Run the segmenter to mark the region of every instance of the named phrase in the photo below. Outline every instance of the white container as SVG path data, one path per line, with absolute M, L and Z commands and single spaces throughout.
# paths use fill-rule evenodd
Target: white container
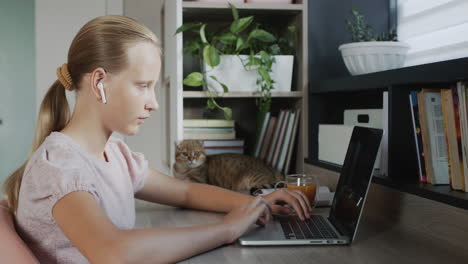
M 257 92 L 259 88 L 256 82 L 260 77 L 256 69 L 245 70 L 241 60 L 245 61 L 247 64 L 248 56 L 246 55 L 222 55 L 220 58 L 220 64 L 213 68 L 205 64 L 206 71 L 206 79 L 209 89 L 214 91 L 223 92 L 221 85 L 210 77 L 210 76 L 214 75 L 218 80 L 228 86 L 230 92 Z M 271 78 L 275 81 L 272 92 L 287 92 L 291 91 L 292 76 L 294 56 L 290 55 L 279 55 L 274 56 L 276 61 L 272 66 Z
M 393 69 L 400 68 L 403 66 L 409 47 L 406 43 L 391 41 L 371 41 L 367 42 L 357 42 L 340 45 L 339 48 L 346 66 L 352 75 L 356 75 L 388 70 Z

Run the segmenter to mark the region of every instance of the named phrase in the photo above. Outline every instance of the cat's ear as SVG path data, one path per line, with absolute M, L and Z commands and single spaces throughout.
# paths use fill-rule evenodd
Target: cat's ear
M 197 140 L 201 147 L 204 147 L 204 141 L 202 140 Z
M 173 143 L 175 143 L 175 148 L 177 149 L 183 141 L 184 140 L 177 140 Z

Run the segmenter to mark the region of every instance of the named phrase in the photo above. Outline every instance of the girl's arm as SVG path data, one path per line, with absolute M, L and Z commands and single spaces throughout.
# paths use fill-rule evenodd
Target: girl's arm
M 71 192 L 58 201 L 52 210 L 54 219 L 67 237 L 91 263 L 164 263 L 175 262 L 234 241 L 247 230 L 249 226 L 257 221 L 262 213 L 266 212 L 266 201 L 259 197 L 252 202 L 232 210 L 220 223 L 197 226 L 177 228 L 160 228 L 125 230 L 121 230 L 114 226 L 99 206 L 98 202 L 88 192 Z
M 221 212 L 228 212 L 242 204 L 252 201 L 254 197 L 231 191 L 221 188 L 209 185 L 186 182 L 166 175 L 153 169 L 149 169 L 149 175 L 143 188 L 134 196 L 140 199 L 152 202 L 181 207 L 185 207 L 194 209 Z M 302 192 L 298 191 L 288 191 L 284 190 L 274 192 L 263 197 L 269 202 L 274 213 L 289 213 L 290 211 L 285 207 L 274 205 L 278 201 L 284 201 L 292 206 L 300 218 L 308 217 L 310 210 L 310 206 L 308 200 Z
M 185 207 L 193 209 L 221 212 L 228 212 L 242 204 L 252 201 L 254 197 L 231 191 L 214 186 L 203 184 L 192 183 L 180 180 L 169 176 L 150 168 L 148 177 L 144 186 L 135 196 L 136 198 L 151 202 L 180 207 Z

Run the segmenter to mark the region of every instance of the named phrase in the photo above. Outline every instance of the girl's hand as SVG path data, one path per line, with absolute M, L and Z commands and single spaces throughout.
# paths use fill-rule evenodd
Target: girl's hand
M 267 200 L 274 214 L 291 214 L 291 209 L 287 207 L 281 205 L 277 205 L 276 202 L 280 201 L 285 202 L 291 206 L 297 214 L 301 220 L 310 219 L 310 213 L 312 209 L 308 200 L 304 193 L 298 190 L 289 190 L 285 188 L 282 188 L 271 193 L 261 196 Z
M 250 225 L 256 222 L 259 224 L 263 224 L 271 219 L 270 205 L 264 198 L 259 196 L 252 201 L 243 205 L 232 210 L 224 217 L 223 222 L 228 229 L 229 230 L 227 239 L 227 243 L 232 243 L 243 234 L 246 232 Z

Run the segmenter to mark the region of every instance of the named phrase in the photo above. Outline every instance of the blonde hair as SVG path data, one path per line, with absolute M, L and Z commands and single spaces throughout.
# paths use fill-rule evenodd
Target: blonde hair
M 141 41 L 153 43 L 158 49 L 161 56 L 161 50 L 159 41 L 155 34 L 140 22 L 128 17 L 116 15 L 109 15 L 95 18 L 84 25 L 79 31 L 73 40 L 68 52 L 68 62 L 57 69 L 58 80 L 54 82 L 47 92 L 41 104 L 33 142 L 32 149 L 23 165 L 11 174 L 4 184 L 4 194 L 11 212 L 16 215 L 21 184 L 25 168 L 31 157 L 51 132 L 63 130 L 70 118 L 70 110 L 65 94 L 65 90 L 78 90 L 80 82 L 84 74 L 88 73 L 99 67 L 110 73 L 118 73 L 123 70 L 128 63 L 127 58 L 127 49 L 134 44 Z

